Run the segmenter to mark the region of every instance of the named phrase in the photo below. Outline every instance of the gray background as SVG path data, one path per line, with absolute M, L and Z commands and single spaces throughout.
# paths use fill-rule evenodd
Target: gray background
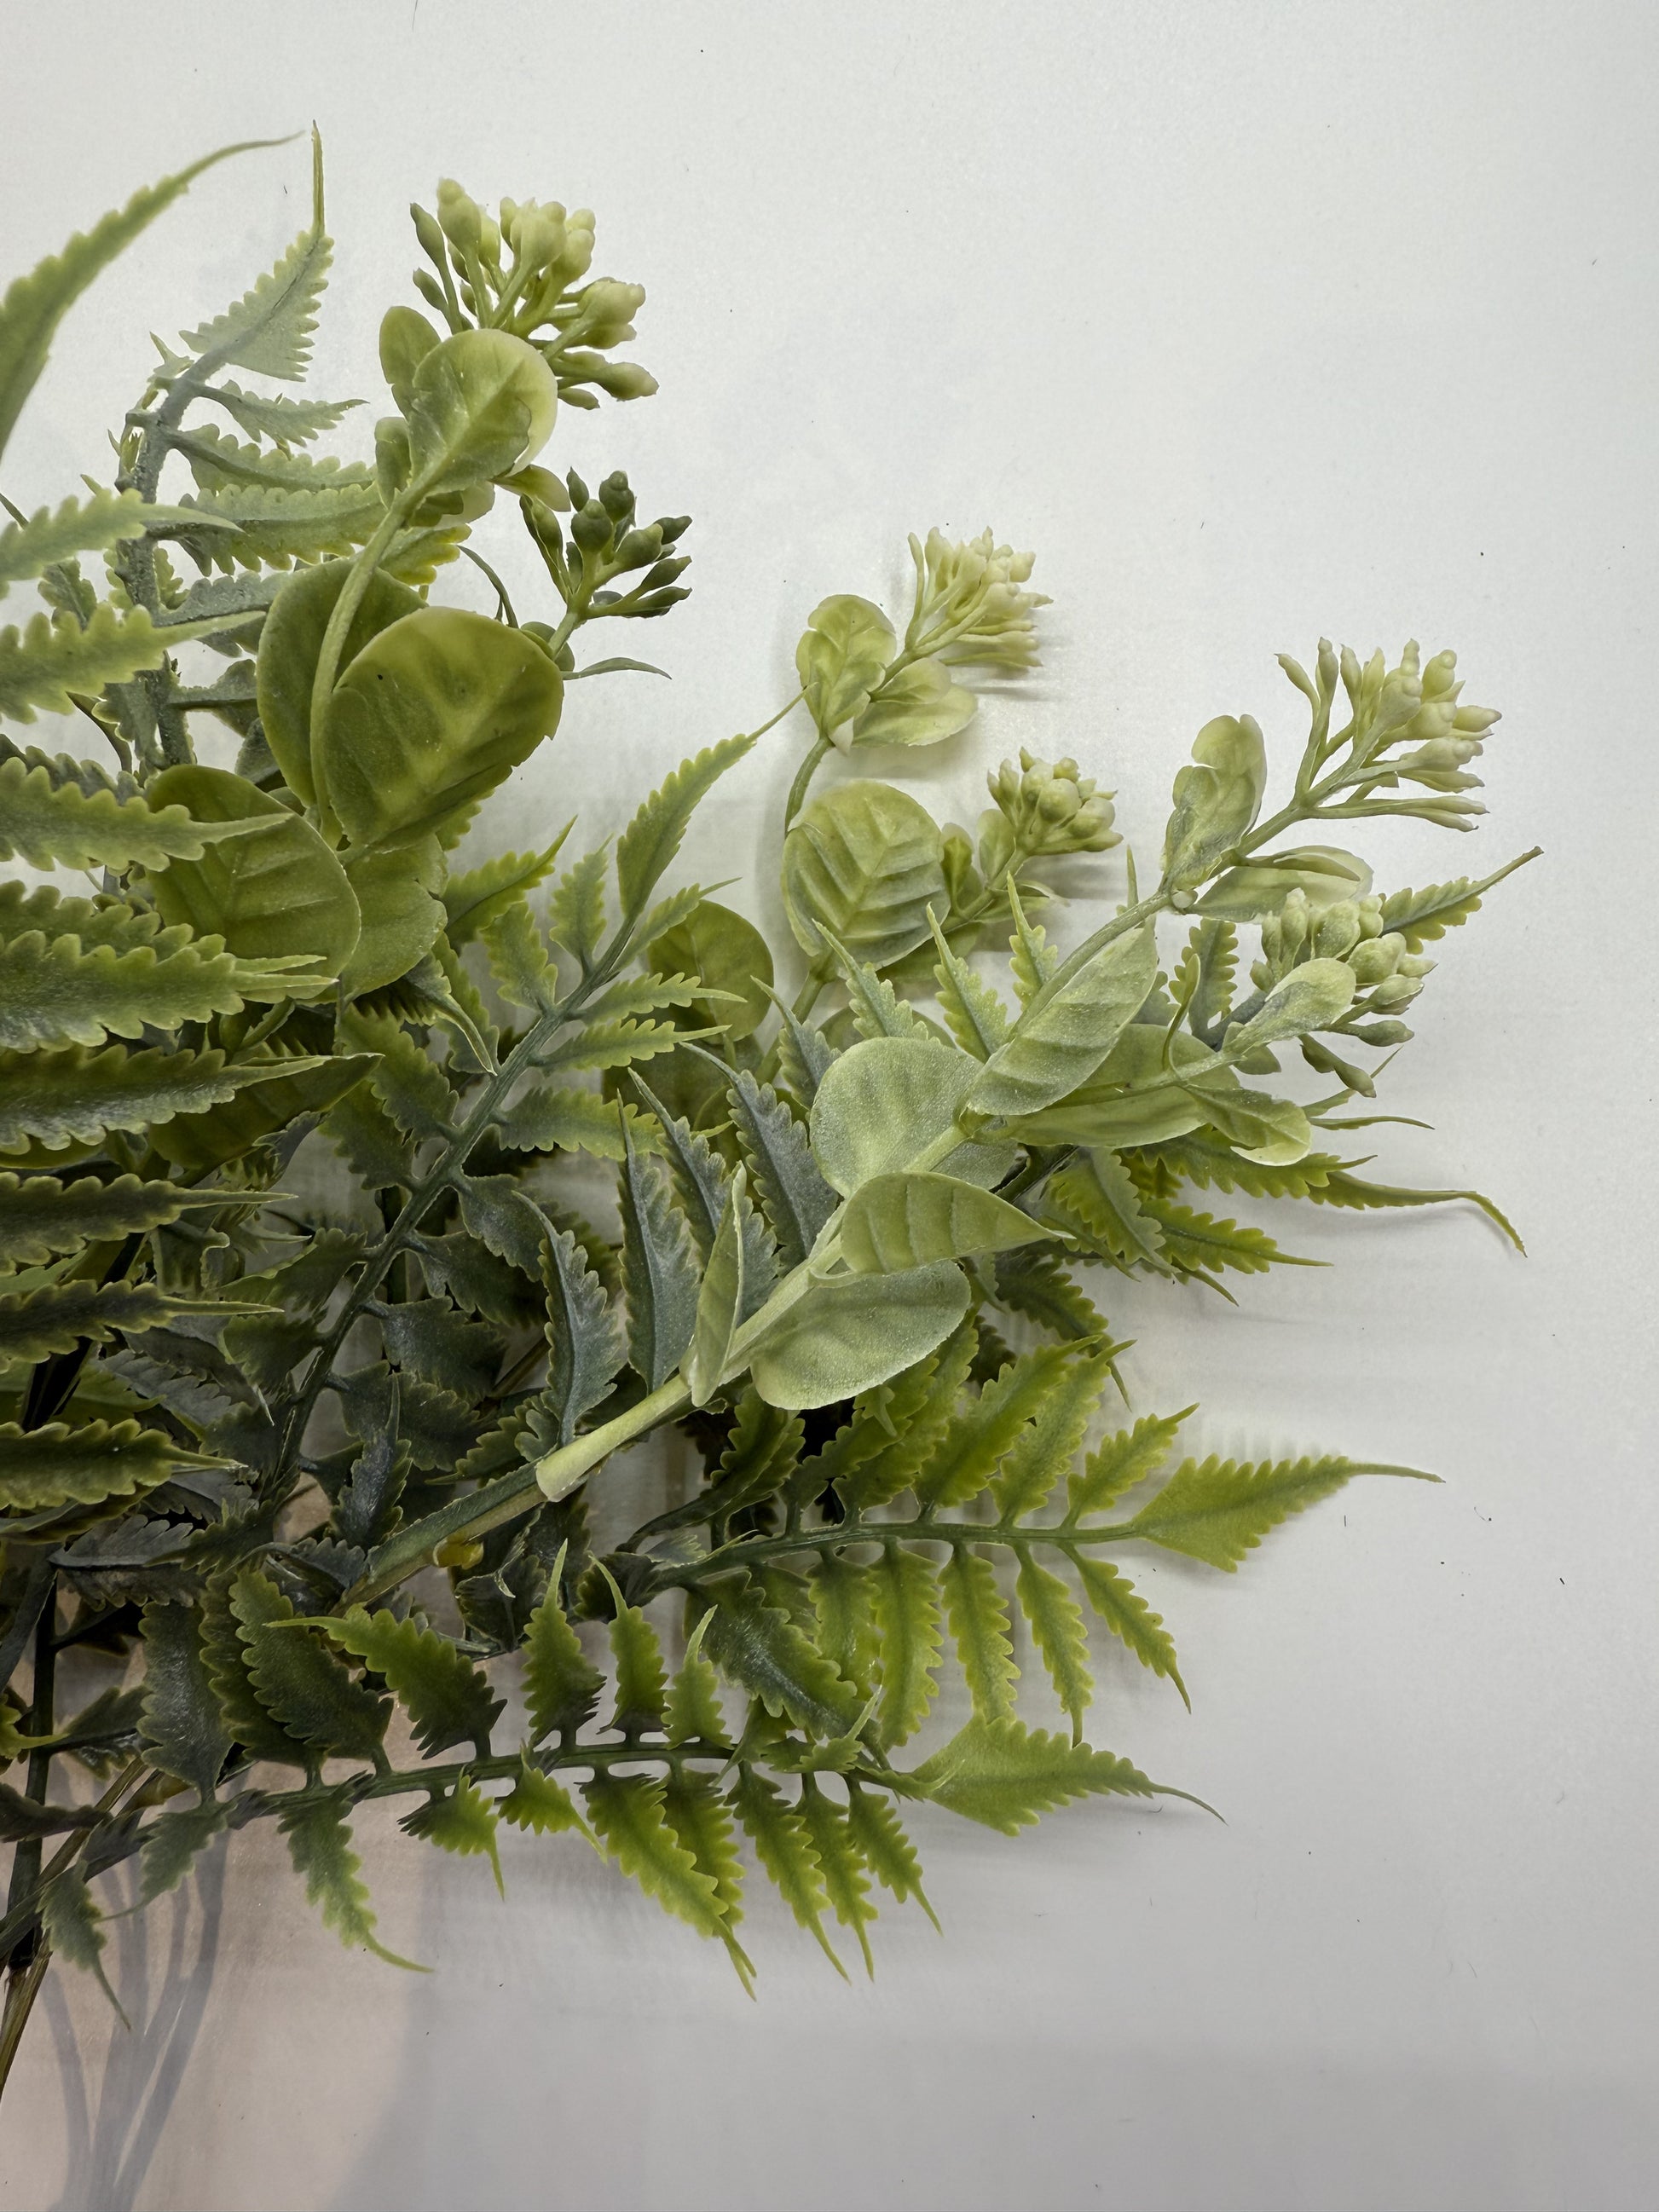
M 749 1921 L 763 1993 L 751 2006 L 716 1956 L 578 1850 L 511 1844 L 504 1906 L 484 1870 L 359 1827 L 387 1940 L 439 1969 L 416 1979 L 342 1951 L 307 1911 L 272 1837 L 248 1838 L 179 1913 L 125 1924 L 112 1954 L 142 2042 L 57 1975 L 0 2118 L 0 2199 L 20 2207 L 1642 2207 L 1659 2196 L 1653 1893 L 1655 1634 L 1651 1340 L 1655 228 L 1654 17 L 1636 6 L 653 7 L 289 5 L 171 9 L 154 32 L 124 8 L 6 11 L 5 268 L 19 270 L 142 182 L 220 141 L 323 125 L 339 273 L 315 388 L 380 398 L 373 331 L 411 260 L 403 204 L 453 171 L 478 195 L 554 196 L 599 210 L 599 269 L 647 284 L 640 353 L 664 386 L 653 404 L 563 422 L 551 458 L 632 471 L 646 509 L 694 512 L 696 598 L 649 641 L 677 679 L 582 687 L 556 747 L 495 805 L 493 830 L 522 845 L 578 804 L 592 836 L 617 829 L 636 782 L 787 696 L 793 637 L 826 591 L 896 592 L 904 532 L 935 522 L 1036 545 L 1050 611 L 1044 670 L 939 755 L 897 764 L 937 809 L 971 817 L 983 768 L 1018 744 L 1082 755 L 1147 849 L 1192 732 L 1214 712 L 1255 711 L 1285 764 L 1302 718 L 1271 657 L 1316 641 L 1455 643 L 1474 698 L 1506 712 L 1487 758 L 1492 823 L 1474 842 L 1403 827 L 1370 840 L 1384 883 L 1423 882 L 1543 842 L 1547 854 L 1449 944 L 1387 1103 L 1436 1127 L 1376 1132 L 1387 1175 L 1492 1190 L 1528 1237 L 1522 1261 L 1474 1213 L 1293 1221 L 1286 1242 L 1340 1267 L 1244 1284 L 1238 1309 L 1149 1285 L 1113 1295 L 1139 1407 L 1201 1401 L 1204 1448 L 1260 1452 L 1327 1446 L 1440 1469 L 1447 1486 L 1366 1483 L 1281 1534 L 1235 1579 L 1169 1565 L 1144 1576 L 1178 1637 L 1195 1714 L 1132 1666 L 1110 1668 L 1095 1732 L 1224 1811 L 1078 1809 L 1015 1844 L 938 1819 L 918 1822 L 945 1942 L 914 1916 L 878 1928 L 879 1979 L 844 1987 L 758 1892 Z M 9 495 L 60 498 L 142 385 L 151 326 L 170 336 L 239 293 L 300 227 L 307 163 L 296 145 L 204 178 L 75 313 L 6 464 Z M 689 855 L 705 879 L 754 870 L 801 741 L 793 724 L 721 792 Z

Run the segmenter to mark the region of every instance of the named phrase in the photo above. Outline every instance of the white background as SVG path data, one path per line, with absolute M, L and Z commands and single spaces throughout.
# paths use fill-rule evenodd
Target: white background
M 625 640 L 675 672 L 580 688 L 556 744 L 495 808 L 493 831 L 524 846 L 579 805 L 591 836 L 613 831 L 645 778 L 786 697 L 793 635 L 828 591 L 896 592 L 904 532 L 935 522 L 1036 546 L 1050 610 L 1044 670 L 939 757 L 896 763 L 939 811 L 972 817 L 984 766 L 1018 744 L 1080 755 L 1150 853 L 1177 762 L 1210 714 L 1255 712 L 1287 764 L 1302 716 L 1272 657 L 1316 643 L 1456 645 L 1473 698 L 1505 710 L 1486 760 L 1493 818 L 1475 841 L 1405 827 L 1372 839 L 1385 888 L 1547 848 L 1443 954 L 1386 1103 L 1436 1127 L 1377 1132 L 1386 1176 L 1491 1189 L 1523 1229 L 1524 1261 L 1475 1213 L 1292 1219 L 1285 1241 L 1340 1266 L 1244 1284 L 1238 1306 L 1149 1285 L 1113 1297 L 1141 1408 L 1204 1401 L 1194 1432 L 1206 1449 L 1334 1449 L 1439 1469 L 1447 1486 L 1368 1482 L 1279 1534 L 1236 1578 L 1165 1565 L 1143 1575 L 1178 1637 L 1195 1713 L 1130 1665 L 1107 1667 L 1097 1736 L 1223 1810 L 1079 1808 L 1014 1843 L 935 1817 L 916 1823 L 945 1940 L 913 1914 L 878 1928 L 879 1979 L 844 1987 L 758 1891 L 745 1933 L 763 1977 L 752 2006 L 714 1954 L 580 1851 L 512 1839 L 504 1905 L 486 1872 L 359 1825 L 386 1940 L 439 1969 L 416 1979 L 342 1950 L 307 1911 L 273 1837 L 246 1838 L 183 1913 L 124 1924 L 111 1953 L 142 2040 L 56 1973 L 0 2118 L 0 2198 L 9 2207 L 1203 2208 L 1641 2207 L 1659 2200 L 1653 1850 L 1656 1785 L 1652 1333 L 1656 228 L 1655 19 L 1638 5 L 888 6 L 174 5 L 158 16 L 84 4 L 6 12 L 5 270 L 21 270 L 142 183 L 219 142 L 323 125 L 338 263 L 313 388 L 380 397 L 373 332 L 412 259 L 404 204 L 453 172 L 478 196 L 555 197 L 599 210 L 598 270 L 647 284 L 639 355 L 662 380 L 655 402 L 562 422 L 551 459 L 632 471 L 646 512 L 691 510 L 697 595 L 673 621 Z M 148 343 L 217 311 L 301 223 L 308 162 L 298 144 L 205 177 L 73 313 L 7 459 L 5 490 L 32 507 L 110 467 L 102 436 L 143 385 Z M 719 794 L 688 859 L 772 921 L 770 838 L 801 733 L 788 725 Z

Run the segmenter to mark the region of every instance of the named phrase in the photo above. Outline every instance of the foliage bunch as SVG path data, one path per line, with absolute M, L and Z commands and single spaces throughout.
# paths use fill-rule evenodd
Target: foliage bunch
M 985 682 L 1036 661 L 1031 562 L 993 541 L 911 540 L 915 587 L 902 630 L 862 596 L 825 599 L 799 640 L 796 707 L 811 725 L 781 836 L 787 948 L 672 872 L 692 811 L 763 733 L 726 738 L 672 771 L 611 844 L 456 860 L 478 803 L 556 734 L 568 684 L 639 662 L 578 659 L 597 625 L 662 617 L 684 596 L 684 516 L 643 522 L 623 473 L 590 487 L 542 462 L 560 410 L 655 389 L 627 360 L 640 288 L 591 276 L 592 216 L 527 202 L 489 215 L 452 183 L 415 216 L 424 303 L 387 311 L 380 349 L 392 404 L 361 461 L 315 457 L 350 405 L 295 397 L 330 262 L 319 156 L 310 224 L 244 298 L 167 348 L 119 434 L 117 479 L 0 531 L 0 590 L 32 583 L 42 606 L 0 635 L 0 713 L 76 713 L 96 734 L 91 759 L 0 739 L 0 840 L 24 864 L 90 877 L 0 886 L 0 1835 L 11 1844 L 7 2060 L 50 1954 L 99 1966 L 101 1875 L 133 1856 L 148 1903 L 222 1832 L 275 1818 L 309 1896 L 348 1942 L 380 1948 L 349 1833 L 357 1805 L 396 1796 L 412 1838 L 495 1863 L 498 1823 L 585 1839 L 729 1955 L 745 1980 L 739 1838 L 826 1952 L 836 1923 L 867 1957 L 874 1887 L 927 1906 L 904 1813 L 928 1802 L 1011 1832 L 1066 1799 L 1156 1786 L 1083 1734 L 1094 1682 L 1087 1617 L 1185 1698 L 1172 1638 L 1118 1561 L 1147 1545 L 1231 1571 L 1283 1519 L 1374 1468 L 1329 1455 L 1252 1465 L 1182 1454 L 1182 1413 L 1101 1424 L 1122 1351 L 1079 1277 L 1108 1271 L 1209 1285 L 1296 1261 L 1266 1231 L 1210 1211 L 1212 1190 L 1364 1211 L 1454 1197 L 1369 1181 L 1344 1146 L 1431 967 L 1423 948 L 1468 919 L 1500 875 L 1383 893 L 1327 826 L 1396 813 L 1468 830 L 1489 711 L 1464 705 L 1450 653 L 1282 662 L 1310 718 L 1288 798 L 1268 812 L 1266 742 L 1248 715 L 1207 723 L 1179 773 L 1156 878 L 1070 949 L 1049 937 L 1057 882 L 1119 842 L 1111 799 L 1072 761 L 1003 763 L 971 834 L 862 772 L 812 794 L 819 764 L 955 737 Z M 0 436 L 10 430 L 69 303 L 198 171 L 156 185 L 14 285 L 0 307 Z M 586 1495 L 612 1452 L 676 1423 L 702 1470 L 640 1525 L 593 1538 Z M 527 532 L 546 584 L 523 620 L 472 538 L 499 516 Z M 493 617 L 440 603 L 436 581 L 463 555 L 496 583 Z M 1039 1726 L 1012 1658 L 1021 1615 L 1066 1725 Z M 949 1653 L 971 1717 L 918 1755 Z M 215 726 L 239 744 L 234 769 L 198 758 Z M 1289 1096 L 1287 1054 L 1319 1079 L 1311 1101 Z

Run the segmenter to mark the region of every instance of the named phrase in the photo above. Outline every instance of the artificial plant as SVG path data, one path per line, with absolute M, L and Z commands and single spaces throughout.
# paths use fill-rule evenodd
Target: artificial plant
M 1177 776 L 1160 857 L 1081 942 L 1054 942 L 1055 872 L 1119 845 L 1111 799 L 1071 761 L 1004 763 L 972 834 L 863 769 L 963 731 L 981 684 L 1036 662 L 1031 562 L 985 538 L 914 541 L 915 594 L 902 630 L 865 597 L 831 596 L 811 613 L 781 711 L 672 769 L 611 842 L 457 857 L 480 801 L 556 736 L 568 684 L 643 665 L 605 648 L 686 597 L 684 516 L 643 521 L 624 474 L 590 487 L 545 465 L 561 410 L 655 390 L 626 359 L 641 288 L 592 276 L 592 215 L 507 201 L 493 217 L 451 182 L 413 219 L 424 263 L 380 332 L 390 408 L 350 461 L 316 456 L 356 406 L 296 397 L 330 262 L 319 153 L 311 222 L 252 290 L 160 356 L 117 437 L 115 478 L 0 529 L 0 585 L 43 602 L 0 634 L 0 715 L 76 715 L 88 757 L 0 739 L 0 850 L 42 874 L 0 884 L 0 1805 L 11 1856 L 2 2077 L 51 1957 L 100 1972 L 106 1874 L 135 1857 L 142 1902 L 167 1892 L 222 1832 L 274 1819 L 308 1895 L 349 1943 L 381 1949 L 350 1836 L 356 1806 L 396 1797 L 411 1838 L 495 1862 L 500 1820 L 598 1850 L 749 1973 L 739 1839 L 826 1951 L 837 1925 L 866 1957 L 875 1887 L 927 1908 L 904 1816 L 929 1803 L 1011 1832 L 1066 1799 L 1155 1786 L 1082 1732 L 1093 1688 L 1087 1616 L 1185 1698 L 1173 1641 L 1121 1563 L 1149 1545 L 1231 1571 L 1281 1520 L 1371 1468 L 1330 1454 L 1256 1464 L 1182 1455 L 1182 1412 L 1105 1418 L 1123 1348 L 1092 1301 L 1102 1270 L 1218 1288 L 1288 1259 L 1272 1236 L 1212 1211 L 1214 1190 L 1358 1211 L 1472 1195 L 1381 1185 L 1346 1154 L 1443 936 L 1503 874 L 1382 894 L 1334 835 L 1385 814 L 1470 829 L 1486 711 L 1462 704 L 1451 654 L 1281 662 L 1310 720 L 1286 799 L 1268 811 L 1265 740 L 1248 715 L 1207 723 Z M 695 807 L 788 716 L 800 759 L 780 830 L 785 944 L 675 875 Z M 0 445 L 72 300 L 208 163 L 151 188 L 13 285 L 0 306 Z M 596 1545 L 588 1508 L 611 1453 L 677 1424 L 702 1472 Z M 539 580 L 517 606 L 484 550 L 491 532 L 528 532 Z M 951 1652 L 970 1717 L 918 1750 Z M 492 615 L 441 603 L 463 558 L 489 580 Z M 1017 1680 L 1016 1607 L 1054 1692 Z

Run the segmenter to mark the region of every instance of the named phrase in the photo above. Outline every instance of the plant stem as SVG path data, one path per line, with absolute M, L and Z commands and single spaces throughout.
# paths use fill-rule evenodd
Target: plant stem
M 38 1938 L 27 1967 L 9 1974 L 3 2013 L 0 2017 L 0 2097 L 3 2093 L 18 2048 L 52 1956 L 50 1942 L 42 1936 Z
M 783 826 L 786 835 L 805 803 L 809 788 L 817 769 L 831 749 L 830 740 L 820 732 L 803 758 L 790 787 L 784 811 Z

